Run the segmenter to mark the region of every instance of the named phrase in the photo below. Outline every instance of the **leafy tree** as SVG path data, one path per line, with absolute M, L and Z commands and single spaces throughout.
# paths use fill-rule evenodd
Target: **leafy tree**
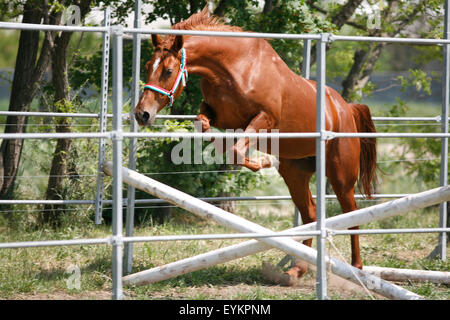
M 9 105 L 9 111 L 28 111 L 31 103 L 37 92 L 50 62 L 51 48 L 53 41 L 53 34 L 50 32 L 45 32 L 44 42 L 40 43 L 38 31 L 21 31 L 20 36 L 13 81 L 11 91 L 11 97 Z M 12 193 L 23 144 L 23 140 L 3 140 L 0 147 L 0 197 L 5 199 L 12 197 Z M 22 13 L 22 23 L 49 23 L 50 17 L 50 7 L 48 1 L 43 1 L 29 0 L 27 1 L 16 1 L 10 2 L 7 6 L 4 2 L 0 8 L 3 18 L 13 18 Z M 5 133 L 24 133 L 26 129 L 27 118 L 22 116 L 18 117 L 7 117 Z

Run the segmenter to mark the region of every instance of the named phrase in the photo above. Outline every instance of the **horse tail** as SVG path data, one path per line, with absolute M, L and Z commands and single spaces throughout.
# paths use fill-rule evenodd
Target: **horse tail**
M 364 193 L 369 199 L 372 198 L 373 191 L 372 182 L 375 178 L 377 165 L 376 142 L 376 138 L 360 138 L 360 144 L 361 148 L 360 157 L 360 174 L 358 186 L 361 192 L 361 186 L 363 187 Z M 352 108 L 352 112 L 357 128 L 358 132 L 376 132 L 375 126 L 372 120 L 371 114 L 368 106 L 360 104 L 350 104 Z

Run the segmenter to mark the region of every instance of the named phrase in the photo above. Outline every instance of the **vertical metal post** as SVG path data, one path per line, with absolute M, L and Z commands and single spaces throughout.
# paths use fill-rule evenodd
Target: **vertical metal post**
M 304 40 L 303 54 L 302 69 L 302 74 L 303 78 L 309 79 L 310 77 L 310 65 L 311 45 L 311 40 L 309 39 L 305 39 L 307 40 Z
M 133 33 L 133 50 L 132 73 L 132 105 L 130 113 L 130 132 L 136 132 L 138 127 L 137 123 L 134 117 L 134 109 L 139 100 L 140 78 L 141 39 L 141 34 L 137 33 Z M 127 193 L 127 200 L 126 231 L 126 236 L 133 236 L 134 220 L 135 188 L 128 184 Z M 132 261 L 133 243 L 126 243 L 124 249 L 124 271 L 126 275 L 132 272 Z M 136 165 L 137 143 L 136 138 L 130 139 L 129 154 L 129 162 L 128 167 L 132 170 L 136 170 Z M 134 28 L 141 28 L 140 18 L 141 20 L 141 0 L 136 0 L 135 7 Z
M 443 47 L 443 64 L 444 62 L 443 85 L 442 120 L 442 133 L 448 133 L 449 125 L 448 121 L 449 113 L 450 78 L 450 44 L 444 44 Z M 448 138 L 441 138 L 441 157 L 440 180 L 440 185 L 445 187 L 448 183 Z M 446 259 L 447 236 L 445 232 L 439 234 L 438 246 L 440 258 L 445 261 Z M 445 18 L 444 39 L 450 39 L 450 5 L 449 0 L 446 0 L 445 7 Z M 440 206 L 440 221 L 439 223 L 441 228 L 445 228 L 447 225 L 447 202 L 443 202 Z
M 303 54 L 302 67 L 302 77 L 306 79 L 310 79 L 310 67 L 311 45 L 311 40 L 307 38 L 304 42 L 303 51 L 302 56 Z M 281 268 L 290 261 L 291 268 L 295 265 L 295 258 L 287 255 L 279 262 L 278 267 Z M 294 215 L 294 227 L 298 226 L 302 224 L 301 216 L 298 209 L 294 203 L 295 208 Z
M 121 26 L 116 26 L 111 29 L 113 36 L 113 132 L 112 130 L 113 149 L 113 239 L 112 243 L 113 249 L 112 274 L 113 298 L 118 300 L 123 298 L 122 276 L 123 242 L 122 230 L 123 224 L 122 208 L 123 204 L 122 193 L 122 141 L 123 137 L 122 126 L 122 79 L 123 47 L 123 30 Z
M 317 196 L 316 200 L 317 206 L 317 228 L 321 233 L 317 238 L 317 282 L 316 286 L 317 298 L 322 300 L 327 299 L 327 290 L 326 267 L 325 254 L 326 238 L 325 221 L 326 217 L 325 196 L 326 191 L 325 184 L 325 145 L 326 141 L 325 130 L 325 95 L 326 73 L 326 44 L 329 39 L 329 34 L 322 34 L 320 39 L 317 44 L 317 79 L 316 131 L 320 133 L 320 137 L 316 139 L 316 191 Z
M 295 207 L 294 216 L 294 226 L 300 226 L 302 224 L 302 220 L 300 212 L 297 207 Z
M 309 39 L 305 39 L 307 40 L 304 40 L 303 52 L 302 69 L 302 74 L 303 78 L 308 79 L 310 78 L 310 67 L 311 45 L 311 40 Z M 298 226 L 303 223 L 302 222 L 300 213 L 297 207 L 295 207 L 294 218 L 294 226 Z
M 110 31 L 103 33 L 102 65 L 101 88 L 101 99 L 100 122 L 100 132 L 106 132 L 107 126 L 108 89 L 109 61 L 110 35 Z M 97 190 L 95 200 L 95 224 L 101 224 L 102 222 L 103 187 L 104 181 L 104 174 L 101 167 L 105 159 L 105 153 L 106 143 L 105 139 L 99 139 L 99 148 L 97 182 Z M 110 23 L 111 12 L 110 7 L 106 7 L 104 14 L 104 26 L 109 27 Z

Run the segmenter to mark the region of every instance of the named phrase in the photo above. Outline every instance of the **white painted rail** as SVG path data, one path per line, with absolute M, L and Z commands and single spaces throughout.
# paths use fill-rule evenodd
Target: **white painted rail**
M 326 228 L 331 229 L 345 229 L 388 218 L 403 214 L 415 209 L 420 209 L 441 203 L 450 199 L 450 186 L 437 188 L 373 206 L 357 210 L 353 212 L 336 216 L 326 219 L 325 224 Z M 184 259 L 162 266 L 139 272 L 140 276 L 140 283 L 151 283 L 160 281 L 184 274 L 202 269 L 264 251 L 272 248 L 271 246 L 255 240 L 250 240 L 238 244 L 222 248 L 192 257 Z M 316 230 L 316 222 L 289 229 L 283 232 L 312 231 Z M 137 283 L 133 277 L 128 276 L 123 278 L 125 284 Z M 305 240 L 312 237 L 303 236 L 305 237 L 297 237 L 296 240 Z
M 174 204 L 199 216 L 213 220 L 222 225 L 240 232 L 267 233 L 271 232 L 271 230 L 232 214 L 212 205 L 136 172 L 122 167 L 122 173 L 123 181 L 141 190 Z M 390 299 L 422 299 L 422 297 L 414 293 L 369 274 L 338 260 L 326 256 L 327 268 L 337 275 L 358 284 L 361 280 L 366 286 L 371 287 L 373 291 Z M 298 242 L 292 239 L 280 238 L 262 238 L 258 240 L 266 244 L 271 247 L 275 247 L 291 255 L 304 260 L 307 262 L 316 265 L 317 251 Z M 124 277 L 124 284 L 135 283 L 141 281 L 141 274 L 135 274 Z M 113 171 L 113 165 L 110 161 L 103 165 L 103 170 L 107 175 L 112 175 Z M 371 286 L 376 282 L 378 286 Z
M 434 283 L 443 284 L 450 284 L 450 272 L 424 270 L 406 269 L 391 268 L 372 266 L 364 266 L 364 271 L 377 276 L 383 279 L 391 281 L 426 281 Z

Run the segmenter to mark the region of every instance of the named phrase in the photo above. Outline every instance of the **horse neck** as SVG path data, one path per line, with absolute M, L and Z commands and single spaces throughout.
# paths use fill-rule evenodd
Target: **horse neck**
M 230 41 L 220 41 L 225 38 L 196 37 L 192 36 L 190 37 L 186 37 L 184 43 L 184 48 L 186 49 L 187 61 L 187 68 L 189 73 L 196 74 L 204 78 L 210 82 L 213 83 L 219 82 L 230 76 L 230 61 L 224 61 L 224 56 L 232 56 L 233 58 L 237 58 L 236 54 L 238 54 L 237 50 L 230 46 Z M 233 51 L 232 53 L 225 55 L 222 53 Z

